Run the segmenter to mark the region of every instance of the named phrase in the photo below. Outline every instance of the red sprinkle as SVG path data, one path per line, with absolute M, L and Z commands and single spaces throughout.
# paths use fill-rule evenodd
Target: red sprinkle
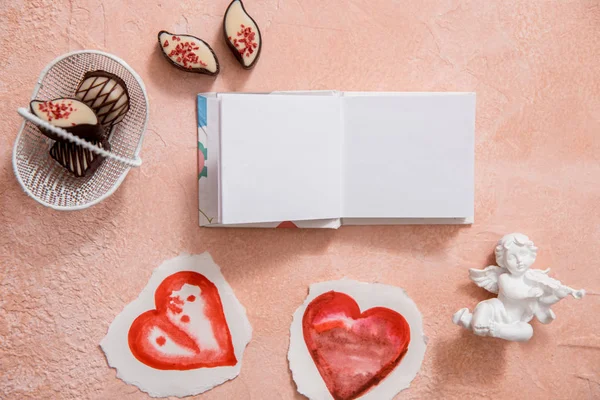
M 182 63 L 184 68 L 192 69 L 194 64 L 199 64 L 204 67 L 206 67 L 208 63 L 203 62 L 195 52 L 200 48 L 193 42 L 182 42 L 184 43 L 177 44 L 176 48 L 170 52 L 168 56 L 173 59 L 176 59 L 177 63 Z
M 72 108 L 72 102 L 65 103 L 65 102 L 59 104 L 49 101 L 47 102 L 39 103 L 38 108 L 41 112 L 46 114 L 48 121 L 63 119 L 67 120 L 72 112 L 77 110 Z
M 168 40 L 165 40 L 163 47 L 168 47 L 169 45 L 169 44 Z
M 253 32 L 252 27 L 247 27 L 243 24 L 240 24 L 241 30 L 235 34 L 240 38 L 234 38 L 232 42 L 242 56 L 250 57 L 250 55 L 254 53 L 254 49 L 258 48 L 258 43 L 255 41 L 256 37 L 256 32 Z M 240 45 L 244 45 L 244 47 L 240 48 Z M 229 37 L 230 42 L 232 37 Z
M 156 342 L 159 346 L 163 346 L 166 342 L 166 339 L 162 336 L 160 336 L 156 338 Z
M 183 315 L 181 318 L 181 322 L 186 323 L 187 323 L 191 320 L 190 319 L 188 315 Z
M 194 302 L 196 298 L 194 295 L 191 295 L 187 297 L 187 301 L 190 302 Z

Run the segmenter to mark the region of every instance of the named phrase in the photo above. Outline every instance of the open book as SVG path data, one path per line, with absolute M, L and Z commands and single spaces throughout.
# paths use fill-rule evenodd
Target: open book
M 277 92 L 266 94 L 212 93 L 198 95 L 199 149 L 199 200 L 200 226 L 230 226 L 271 227 L 286 226 L 335 228 L 346 224 L 472 223 L 474 211 L 474 149 L 475 93 L 386 93 L 325 91 L 321 92 Z

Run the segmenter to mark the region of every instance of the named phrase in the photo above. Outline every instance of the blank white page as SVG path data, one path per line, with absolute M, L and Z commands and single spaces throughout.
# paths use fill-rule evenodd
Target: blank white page
M 341 210 L 341 99 L 335 96 L 285 95 L 230 95 L 222 95 L 221 106 L 221 154 L 220 163 L 221 195 L 221 223 L 226 224 L 339 218 Z
M 344 131 L 342 197 L 342 216 L 349 218 L 467 218 L 473 216 L 474 202 L 474 147 L 475 93 L 410 93 L 384 94 L 374 95 L 347 94 L 343 99 Z

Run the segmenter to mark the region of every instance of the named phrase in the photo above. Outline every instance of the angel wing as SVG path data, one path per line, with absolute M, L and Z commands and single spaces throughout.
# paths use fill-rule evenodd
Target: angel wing
M 480 287 L 481 287 L 492 293 L 498 293 L 499 289 L 498 284 L 498 280 L 500 275 L 506 272 L 506 269 L 493 265 L 481 270 L 479 269 L 469 269 L 469 273 L 470 279 Z

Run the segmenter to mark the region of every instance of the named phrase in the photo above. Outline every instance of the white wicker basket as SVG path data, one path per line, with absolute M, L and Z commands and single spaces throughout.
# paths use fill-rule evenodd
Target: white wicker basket
M 137 167 L 141 165 L 140 153 L 149 115 L 149 106 L 145 86 L 137 73 L 122 60 L 112 55 L 97 51 L 84 50 L 67 54 L 58 58 L 49 64 L 41 74 L 31 99 L 49 100 L 61 97 L 73 97 L 78 85 L 87 71 L 102 70 L 118 75 L 126 83 L 130 99 L 130 109 L 122 121 L 113 127 L 109 140 L 112 150 L 108 152 L 81 139 L 62 129 L 54 127 L 38 118 L 25 108 L 19 108 L 18 113 L 25 118 L 13 148 L 13 166 L 16 177 L 25 192 L 39 203 L 57 210 L 77 210 L 86 208 L 98 203 L 111 195 L 121 184 L 131 167 Z M 90 176 L 76 178 L 49 156 L 49 150 L 54 141 L 41 134 L 35 125 L 40 125 L 51 130 L 59 136 L 106 157 L 101 166 Z

